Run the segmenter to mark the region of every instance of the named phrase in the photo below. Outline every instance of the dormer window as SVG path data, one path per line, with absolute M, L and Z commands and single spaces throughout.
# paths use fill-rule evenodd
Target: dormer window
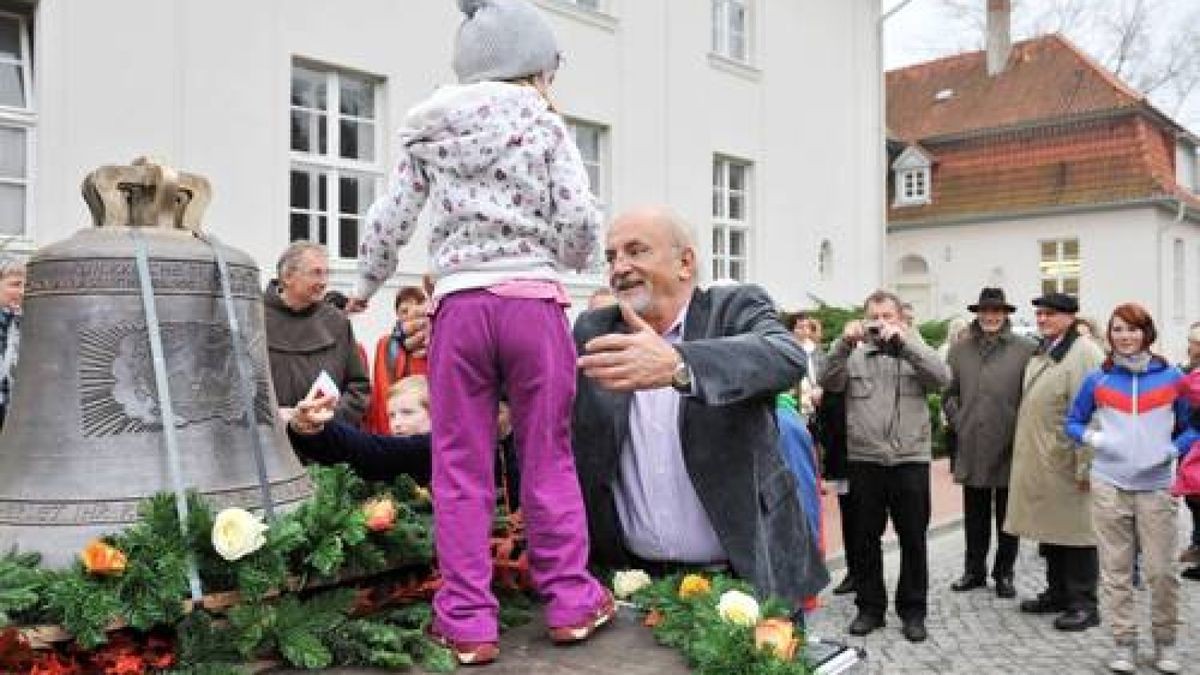
M 894 206 L 898 207 L 930 204 L 932 192 L 931 177 L 932 158 L 917 146 L 912 144 L 893 162 L 895 195 Z
M 1176 181 L 1179 186 L 1196 194 L 1200 194 L 1200 157 L 1198 157 L 1196 145 L 1186 139 L 1180 139 L 1176 145 Z

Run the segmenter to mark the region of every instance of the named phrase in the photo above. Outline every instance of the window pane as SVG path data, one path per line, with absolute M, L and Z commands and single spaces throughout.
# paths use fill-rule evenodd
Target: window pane
M 1063 292 L 1077 296 L 1079 293 L 1079 278 L 1069 277 L 1064 279 L 1063 280 Z
M 21 60 L 20 22 L 16 18 L 0 17 L 0 57 L 6 57 L 16 60 Z
M 327 178 L 326 174 L 316 174 L 318 190 L 318 196 L 317 209 L 323 212 L 327 210 L 328 206 L 328 191 Z
M 590 188 L 597 198 L 601 197 L 600 193 L 601 189 L 600 180 L 600 169 L 599 165 L 593 164 L 586 164 L 585 168 L 588 175 L 589 183 Z
M 374 138 L 375 124 L 367 122 L 359 122 L 343 119 L 340 124 L 340 156 L 344 158 L 374 161 Z
M 712 38 L 711 47 L 712 51 L 719 52 L 723 51 L 721 43 L 721 33 L 723 24 L 722 13 L 722 6 L 725 0 L 712 0 L 712 15 L 711 19 L 712 23 Z
M 714 188 L 725 187 L 724 165 L 722 161 L 718 160 L 713 163 L 713 183 Z
M 0 185 L 0 234 L 7 235 L 20 235 L 24 233 L 25 208 L 25 190 L 22 186 Z
M 324 110 L 327 105 L 326 77 L 325 73 L 300 67 L 293 67 L 292 78 L 292 105 Z
M 745 281 L 745 265 L 744 261 L 734 260 L 729 260 L 729 278 L 738 281 Z
M 594 127 L 583 125 L 577 125 L 575 136 L 576 143 L 585 162 L 598 162 L 600 159 L 600 135 L 599 130 Z
M 1052 279 L 1043 279 L 1042 284 L 1042 295 L 1058 292 L 1056 280 L 1051 278 Z
M 342 114 L 373 119 L 375 115 L 374 104 L 374 87 L 372 83 L 366 80 L 350 76 L 342 75 L 339 79 L 339 88 L 340 100 L 339 107 Z
M 303 171 L 294 170 L 290 172 L 290 205 L 294 208 L 306 209 L 311 207 L 311 195 L 309 179 L 309 174 Z
M 745 179 L 745 175 L 746 167 L 741 165 L 730 164 L 728 168 L 728 175 L 729 189 L 732 190 L 744 191 L 746 186 Z
M 743 257 L 746 255 L 745 244 L 745 233 L 737 230 L 731 230 L 729 233 L 729 252 L 732 257 Z
M 1064 259 L 1078 259 L 1079 255 L 1079 243 L 1077 239 L 1070 239 L 1062 241 L 1063 255 Z
M 0 105 L 21 108 L 26 107 L 25 96 L 23 89 L 22 75 L 20 67 L 14 64 L 0 64 Z
M 747 57 L 746 53 L 745 36 L 741 31 L 731 30 L 729 40 L 729 45 L 728 56 L 736 60 L 745 61 Z
M 1057 249 L 1056 242 L 1051 241 L 1041 242 L 1041 257 L 1042 261 L 1056 260 L 1057 256 Z
M 328 245 L 328 225 L 326 216 L 321 215 L 316 218 L 317 222 L 317 237 L 316 241 L 324 245 Z
M 356 216 L 363 213 L 373 200 L 374 196 L 373 181 L 365 177 L 350 175 L 345 175 L 339 178 L 339 213 Z
M 724 193 L 719 189 L 714 189 L 713 196 L 712 213 L 714 217 L 724 217 L 725 215 Z
M 299 110 L 293 110 L 291 114 L 291 148 L 296 151 L 325 154 L 326 142 L 325 114 Z
M 26 138 L 24 129 L 0 127 L 0 177 L 24 180 L 26 176 Z
M 744 195 L 740 193 L 731 193 L 729 197 L 729 211 L 728 218 L 735 220 L 744 220 L 746 217 L 744 205 L 745 201 Z
M 358 250 L 358 219 L 354 218 L 339 218 L 339 225 L 338 254 L 341 258 L 356 258 Z
M 715 255 L 725 255 L 725 239 L 723 230 L 716 228 L 712 232 L 712 253 Z
M 289 241 L 310 240 L 310 214 L 293 212 L 290 215 L 290 222 Z
M 724 278 L 722 260 L 714 258 L 712 261 L 711 272 L 711 279 L 716 280 Z

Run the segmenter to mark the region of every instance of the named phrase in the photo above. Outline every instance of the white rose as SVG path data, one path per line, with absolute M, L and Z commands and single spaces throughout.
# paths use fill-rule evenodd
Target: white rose
M 650 585 L 652 581 L 648 574 L 641 570 L 626 570 L 617 572 L 614 576 L 613 585 L 613 591 L 617 598 L 622 599 L 626 599 L 632 596 L 637 591 Z
M 752 596 L 737 590 L 730 590 L 721 595 L 717 607 L 718 613 L 722 619 L 728 622 L 745 626 L 754 626 L 759 620 L 759 606 L 757 602 Z
M 216 516 L 212 531 L 212 544 L 219 555 L 226 560 L 234 561 L 259 549 L 265 544 L 265 533 L 268 527 L 255 516 L 244 509 L 236 508 L 226 508 Z

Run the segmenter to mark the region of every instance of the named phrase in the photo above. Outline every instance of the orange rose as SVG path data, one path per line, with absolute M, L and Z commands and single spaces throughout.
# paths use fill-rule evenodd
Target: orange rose
M 683 599 L 688 599 L 708 594 L 711 590 L 711 583 L 705 577 L 695 574 L 689 574 L 684 577 L 680 584 L 678 592 L 679 597 Z
M 781 659 L 785 661 L 791 661 L 794 657 L 800 641 L 793 636 L 793 625 L 790 621 L 783 619 L 766 619 L 758 623 L 755 627 L 755 647 L 760 650 L 768 649 Z
M 99 575 L 120 575 L 126 568 L 127 560 L 124 553 L 112 546 L 99 539 L 95 539 L 88 543 L 80 554 L 84 566 L 88 573 Z
M 366 518 L 366 527 L 373 532 L 387 532 L 395 525 L 397 515 L 395 503 L 388 496 L 369 500 L 363 507 L 363 511 Z

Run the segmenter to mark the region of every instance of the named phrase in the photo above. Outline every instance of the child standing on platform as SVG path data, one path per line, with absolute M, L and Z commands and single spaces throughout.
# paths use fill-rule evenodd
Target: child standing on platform
M 570 426 L 574 393 L 576 356 L 563 306 L 569 302 L 557 270 L 585 267 L 595 246 L 599 216 L 580 155 L 546 93 L 561 60 L 555 37 L 541 14 L 527 0 L 457 0 L 465 16 L 456 39 L 453 66 L 461 84 L 442 88 L 409 112 L 390 188 L 367 212 L 354 305 L 359 310 L 396 268 L 398 248 L 409 242 L 424 206 L 429 203 L 431 269 L 436 279 L 432 300 L 429 359 L 433 449 L 433 494 L 436 548 L 443 585 L 434 598 L 433 633 L 453 650 L 461 663 L 487 663 L 498 656 L 497 602 L 489 587 L 493 568 L 488 544 L 495 502 L 494 473 L 497 406 L 502 385 L 510 404 L 522 479 L 520 500 L 527 530 L 532 581 L 546 604 L 546 619 L 554 642 L 567 643 L 585 639 L 615 615 L 611 594 L 587 572 L 588 542 L 586 520 L 571 447 Z

